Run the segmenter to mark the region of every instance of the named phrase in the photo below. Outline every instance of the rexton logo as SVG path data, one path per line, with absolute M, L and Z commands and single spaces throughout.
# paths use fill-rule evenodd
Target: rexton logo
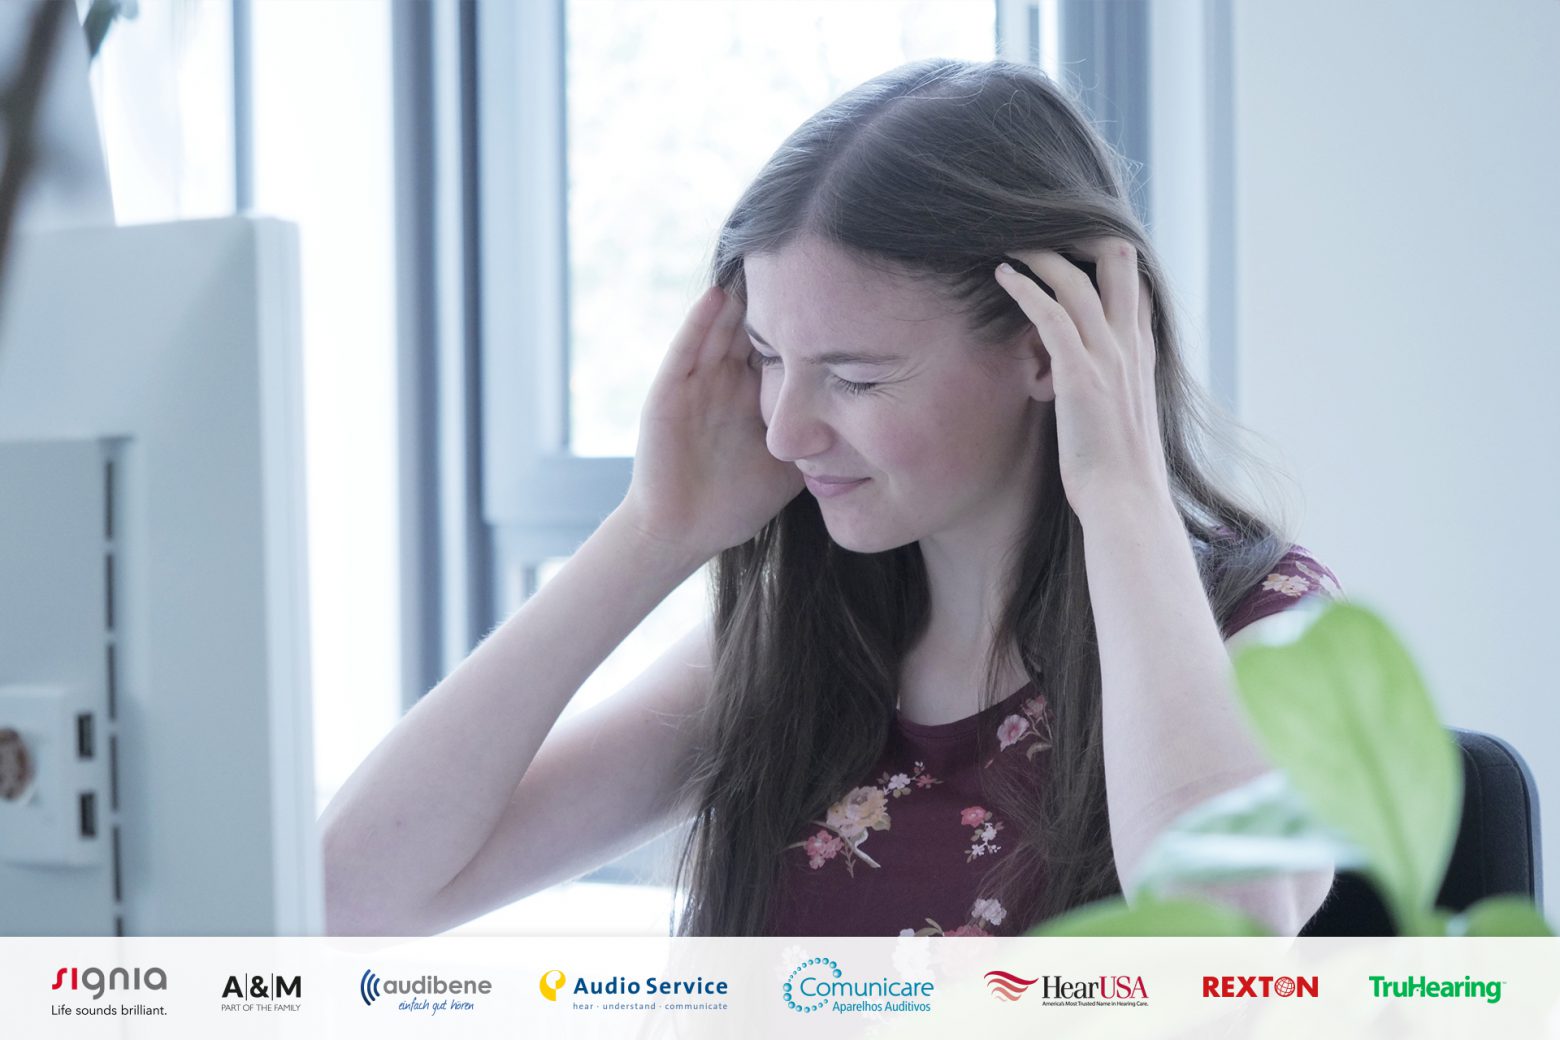
M 56 980 L 51 989 L 56 991 L 64 989 L 75 990 L 84 989 L 91 992 L 94 1000 L 101 999 L 105 991 L 128 990 L 167 990 L 167 981 L 165 971 L 157 967 L 146 969 L 136 968 L 132 969 L 114 968 L 105 973 L 102 968 L 92 967 L 83 969 L 61 967 L 57 972 Z
M 1208 998 L 1306 997 L 1317 997 L 1319 990 L 1319 977 L 1259 976 L 1203 976 L 1203 997 Z

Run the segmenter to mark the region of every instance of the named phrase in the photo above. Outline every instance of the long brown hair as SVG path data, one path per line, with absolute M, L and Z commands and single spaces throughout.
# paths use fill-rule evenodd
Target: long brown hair
M 1211 608 L 1222 625 L 1240 598 L 1269 571 L 1288 546 L 1274 525 L 1213 481 L 1209 447 L 1240 454 L 1231 426 L 1216 412 L 1184 366 L 1162 267 L 1128 199 L 1125 162 L 1097 133 L 1074 101 L 1037 68 L 1002 60 L 981 63 L 932 59 L 902 65 L 847 92 L 793 131 L 756 176 L 719 230 L 712 281 L 745 300 L 745 257 L 773 253 L 803 234 L 821 238 L 875 269 L 924 280 L 966 315 L 974 343 L 1010 344 L 1032 324 L 991 275 L 1001 258 L 1018 250 L 1051 249 L 1110 234 L 1133 242 L 1154 303 L 1156 397 L 1173 497 L 1196 555 Z M 799 830 L 874 768 L 894 721 L 901 662 L 929 623 L 929 588 L 918 542 L 870 555 L 843 550 L 830 539 L 815 498 L 802 493 L 749 541 L 717 555 L 710 576 L 715 642 L 712 695 L 701 719 L 696 763 L 684 791 L 696 811 L 675 878 L 685 898 L 676 932 L 687 935 L 761 935 L 769 932 L 784 850 Z M 1003 931 L 1017 933 L 1074 906 L 1120 892 L 1108 824 L 1102 744 L 1100 670 L 1079 519 L 1066 499 L 1057 468 L 1053 409 L 1036 452 L 1044 471 L 1012 572 L 982 694 L 986 707 L 1000 699 L 994 678 L 1014 647 L 1053 713 L 1052 751 L 1038 792 L 1034 776 L 993 768 L 987 792 L 1009 822 L 1010 848 L 982 886 L 1009 910 Z

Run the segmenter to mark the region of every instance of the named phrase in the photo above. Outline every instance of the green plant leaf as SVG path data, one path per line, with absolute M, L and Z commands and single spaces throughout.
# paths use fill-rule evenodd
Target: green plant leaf
M 1238 692 L 1272 761 L 1284 770 L 1319 820 L 1350 838 L 1364 851 L 1367 872 L 1399 922 L 1417 921 L 1439 891 L 1460 820 L 1462 772 L 1454 742 L 1440 722 L 1418 672 L 1403 646 L 1383 621 L 1364 607 L 1337 602 L 1316 613 L 1296 615 L 1304 623 L 1296 639 L 1250 643 L 1234 655 Z
M 1131 904 L 1118 897 L 1088 904 L 1051 919 L 1025 934 L 1031 936 L 1058 937 L 1105 936 L 1223 936 L 1250 937 L 1271 935 L 1262 924 L 1236 911 L 1214 903 L 1180 899 L 1159 900 L 1151 897 L 1137 899 Z
M 1320 822 L 1284 774 L 1276 770 L 1196 806 L 1175 820 L 1147 851 L 1139 868 L 1134 895 L 1165 895 L 1176 883 L 1202 883 L 1244 880 L 1273 874 L 1363 867 L 1365 856 L 1357 844 Z
M 1534 903 L 1528 897 L 1508 894 L 1486 897 L 1451 919 L 1447 925 L 1447 934 L 1455 936 L 1493 937 L 1504 936 L 1554 936 L 1555 932 Z

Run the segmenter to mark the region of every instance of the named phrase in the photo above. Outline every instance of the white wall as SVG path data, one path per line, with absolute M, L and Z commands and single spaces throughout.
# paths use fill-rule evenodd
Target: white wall
M 1306 497 L 1301 539 L 1338 573 L 1349 593 L 1386 614 L 1413 651 L 1448 723 L 1502 735 L 1527 757 L 1544 801 L 1545 861 L 1560 864 L 1560 681 L 1554 666 L 1560 561 L 1554 550 L 1560 487 L 1553 453 L 1560 444 L 1560 251 L 1560 1 L 1512 0 L 1474 6 L 1463 0 L 1315 0 L 1305 4 L 1238 2 L 1233 5 L 1235 321 L 1236 397 L 1241 419 L 1278 442 Z M 1547 911 L 1560 918 L 1560 872 L 1546 869 Z

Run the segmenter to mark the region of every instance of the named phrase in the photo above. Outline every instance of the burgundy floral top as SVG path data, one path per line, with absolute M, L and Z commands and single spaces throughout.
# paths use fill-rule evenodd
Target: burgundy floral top
M 924 725 L 897 718 L 876 769 L 803 829 L 785 853 L 772 933 L 776 935 L 984 935 L 1004 921 L 1008 911 L 994 898 L 975 899 L 983 874 L 1009 849 L 1005 821 L 986 807 L 980 776 L 997 755 L 1023 756 L 1039 775 L 1051 744 L 1047 697 L 1031 683 L 981 713 L 945 724 Z M 1295 545 L 1273 570 L 1237 607 L 1222 631 L 1226 639 L 1250 623 L 1290 607 L 1305 596 L 1336 597 L 1341 591 L 1333 573 Z M 988 727 L 996 736 L 995 754 L 978 764 L 977 734 Z

